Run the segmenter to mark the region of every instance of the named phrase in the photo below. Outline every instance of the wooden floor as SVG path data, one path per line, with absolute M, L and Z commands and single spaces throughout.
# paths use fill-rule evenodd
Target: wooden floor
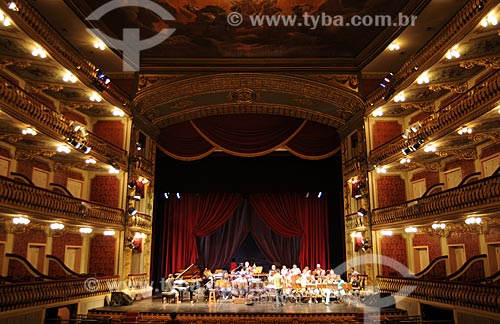
M 277 306 L 275 302 L 268 301 L 264 302 L 254 302 L 252 306 L 242 303 L 235 303 L 230 300 L 217 300 L 216 304 L 209 304 L 205 301 L 192 303 L 188 301 L 180 303 L 163 304 L 161 298 L 152 298 L 133 302 L 131 305 L 123 306 L 110 306 L 93 309 L 95 311 L 118 312 L 163 313 L 170 313 L 175 312 L 179 314 L 184 313 L 235 313 L 242 314 L 246 313 L 250 314 L 259 313 L 293 313 L 300 314 L 323 313 L 351 313 L 370 312 L 377 311 L 377 309 L 359 304 L 355 306 L 338 303 L 332 303 L 328 305 L 321 303 L 285 303 L 284 306 Z

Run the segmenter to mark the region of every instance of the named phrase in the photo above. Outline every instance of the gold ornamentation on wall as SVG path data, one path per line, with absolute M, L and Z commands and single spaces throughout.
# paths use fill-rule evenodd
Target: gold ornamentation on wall
M 40 156 L 46 158 L 50 158 L 55 155 L 56 155 L 56 151 L 40 150 L 16 150 L 14 159 L 19 160 L 32 160 L 32 159 Z
M 459 159 L 464 160 L 473 160 L 478 158 L 477 152 L 475 148 L 474 148 L 469 149 L 457 150 L 453 150 L 439 151 L 434 153 L 439 156 L 444 158 L 453 155 L 458 157 Z
M 489 133 L 474 133 L 470 135 L 467 137 L 475 142 L 481 142 L 486 140 L 490 140 L 499 141 L 500 139 L 500 132 L 493 132 Z
M 420 110 L 426 112 L 434 112 L 436 109 L 435 102 L 426 102 L 422 103 L 405 103 L 400 106 L 404 109 L 415 109 Z
M 500 57 L 496 56 L 490 56 L 492 57 L 487 57 L 465 61 L 460 63 L 460 67 L 467 69 L 471 69 L 476 66 L 483 66 L 489 68 L 493 68 L 497 69 L 500 68 Z
M 229 93 L 229 96 L 232 101 L 236 103 L 251 103 L 255 102 L 258 98 L 258 94 L 253 90 L 249 88 L 240 88 Z
M 5 140 L 10 143 L 13 144 L 23 139 L 24 137 L 25 136 L 14 134 L 0 134 L 0 140 Z
M 58 92 L 64 89 L 64 87 L 60 85 L 55 84 L 41 83 L 33 83 L 26 86 L 26 89 L 28 92 L 37 94 L 47 90 L 54 92 Z
M 442 90 L 448 90 L 455 93 L 464 93 L 469 89 L 468 84 L 467 82 L 456 82 L 456 83 L 429 85 L 429 90 L 436 92 L 438 92 Z

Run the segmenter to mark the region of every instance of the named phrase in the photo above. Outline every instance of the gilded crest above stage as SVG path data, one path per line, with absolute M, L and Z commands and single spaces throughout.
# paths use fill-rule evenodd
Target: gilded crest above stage
M 124 7 L 107 13 L 101 20 L 96 22 L 97 26 L 118 39 L 122 39 L 123 28 L 141 28 L 141 38 L 149 38 L 166 28 L 175 28 L 175 33 L 159 45 L 142 52 L 141 56 L 146 59 L 165 58 L 353 58 L 362 59 L 373 49 L 371 45 L 387 39 L 397 28 L 338 26 L 340 21 L 349 22 L 354 15 L 365 16 L 386 15 L 397 18 L 399 12 L 409 15 L 413 14 L 422 1 L 347 0 L 170 0 L 166 1 L 154 0 L 175 17 L 175 20 L 164 20 L 152 11 L 145 8 L 135 7 Z M 295 26 L 285 26 L 282 22 L 277 26 L 252 26 L 249 17 L 253 15 L 282 16 L 296 17 Z M 84 17 L 102 5 L 102 1 L 89 1 L 73 0 L 72 6 L 79 8 L 80 15 Z M 228 15 L 235 12 L 240 13 L 243 18 L 242 24 L 233 27 L 228 21 Z M 316 27 L 312 26 L 312 20 L 305 22 L 303 16 L 306 12 L 318 19 Z M 336 24 L 327 17 L 337 18 Z

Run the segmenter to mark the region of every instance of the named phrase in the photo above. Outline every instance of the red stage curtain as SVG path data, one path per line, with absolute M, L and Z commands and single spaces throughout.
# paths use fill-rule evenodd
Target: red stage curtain
M 260 194 L 255 194 L 250 196 L 250 202 L 255 208 L 262 219 L 272 230 L 281 235 L 287 237 L 301 236 L 301 244 L 299 262 L 301 267 L 307 266 L 312 267 L 319 262 L 324 267 L 329 267 L 329 249 L 327 199 L 324 197 L 320 199 L 315 197 L 305 198 L 303 194 L 293 193 L 264 193 Z
M 196 240 L 196 236 L 202 237 L 210 235 L 226 222 L 236 209 L 241 199 L 241 194 L 229 193 L 207 193 L 203 194 L 182 194 L 181 199 L 172 198 L 167 201 L 166 208 L 167 225 L 166 230 L 167 243 L 166 250 L 166 276 L 170 273 L 183 269 L 198 260 L 198 253 Z
M 169 126 L 162 129 L 157 142 L 161 150 L 171 157 L 181 160 L 196 160 L 208 156 L 217 149 L 231 155 L 245 157 L 255 157 L 265 155 L 283 147 L 287 148 L 289 152 L 303 159 L 317 160 L 326 158 L 336 153 L 340 147 L 340 137 L 335 128 L 315 122 L 293 117 L 277 115 L 249 114 L 238 114 L 234 115 L 222 115 L 205 117 Z

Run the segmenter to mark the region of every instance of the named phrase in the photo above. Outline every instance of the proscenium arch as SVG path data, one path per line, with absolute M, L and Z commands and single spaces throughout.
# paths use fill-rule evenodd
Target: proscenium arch
M 359 95 L 339 86 L 323 83 L 300 76 L 268 73 L 221 73 L 187 77 L 173 81 L 167 79 L 158 81 L 137 94 L 132 104 L 138 112 L 160 129 L 164 127 L 192 119 L 225 114 L 240 114 L 244 113 L 273 114 L 307 119 L 338 128 L 346 124 L 349 119 L 364 109 L 364 104 Z M 256 93 L 256 98 L 251 102 L 236 102 L 230 98 L 230 93 L 241 89 L 249 89 Z M 283 102 L 270 102 L 263 97 L 274 94 L 283 98 Z M 207 96 L 214 102 L 203 102 L 195 100 Z

